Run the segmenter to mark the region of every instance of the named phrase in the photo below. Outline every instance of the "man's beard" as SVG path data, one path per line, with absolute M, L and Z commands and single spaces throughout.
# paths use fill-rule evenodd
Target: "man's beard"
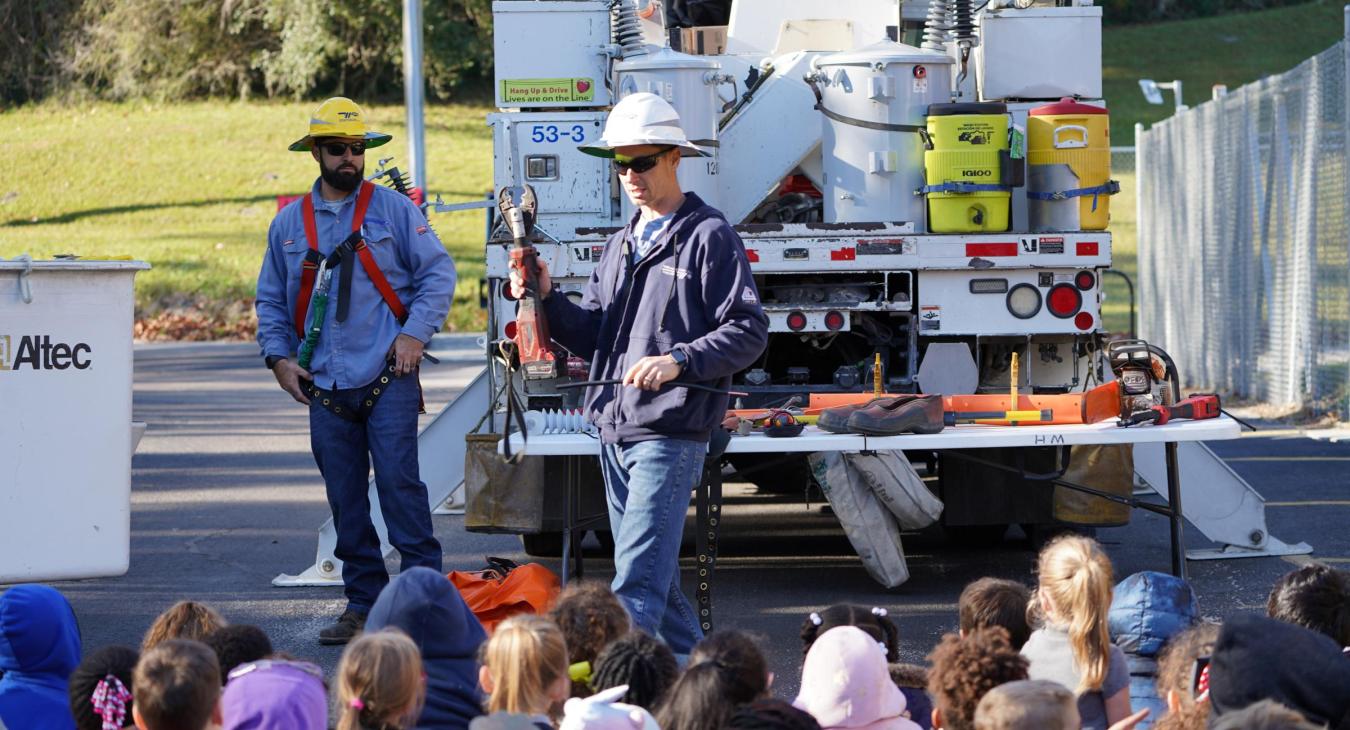
M 345 170 L 340 171 L 336 168 L 330 168 L 321 162 L 321 178 L 331 187 L 344 192 L 350 192 L 356 189 L 362 181 L 364 169 L 363 163 L 349 162 L 355 171 Z M 339 163 L 340 166 L 348 163 Z

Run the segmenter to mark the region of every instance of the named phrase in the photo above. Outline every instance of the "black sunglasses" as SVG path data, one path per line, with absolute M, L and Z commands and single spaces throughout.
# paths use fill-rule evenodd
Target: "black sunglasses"
M 621 175 L 626 174 L 630 169 L 639 174 L 646 173 L 655 167 L 661 157 L 675 148 L 669 147 L 648 155 L 622 160 L 616 156 L 612 161 L 615 171 Z
M 327 142 L 320 146 L 330 155 L 334 157 L 341 157 L 349 148 L 353 156 L 363 156 L 366 148 L 365 142 L 342 143 L 340 142 Z

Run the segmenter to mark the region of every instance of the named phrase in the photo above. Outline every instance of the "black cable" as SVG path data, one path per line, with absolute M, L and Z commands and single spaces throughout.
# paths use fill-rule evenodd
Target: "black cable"
M 1231 418 L 1242 426 L 1252 431 L 1260 431 L 1257 427 L 1242 419 L 1235 416 L 1227 410 L 1221 408 L 1219 412 Z

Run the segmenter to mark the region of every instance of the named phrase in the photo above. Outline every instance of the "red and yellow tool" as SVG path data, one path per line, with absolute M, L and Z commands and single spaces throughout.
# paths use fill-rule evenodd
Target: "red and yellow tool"
M 498 206 L 513 238 L 508 250 L 512 267 L 522 272 L 525 292 L 518 303 L 515 342 L 518 348 L 521 367 L 527 379 L 550 379 L 557 376 L 558 370 L 546 317 L 543 311 L 538 287 L 536 250 L 528 240 L 536 217 L 537 200 L 532 186 L 524 185 L 519 205 L 514 201 L 511 188 L 503 187 L 498 193 Z

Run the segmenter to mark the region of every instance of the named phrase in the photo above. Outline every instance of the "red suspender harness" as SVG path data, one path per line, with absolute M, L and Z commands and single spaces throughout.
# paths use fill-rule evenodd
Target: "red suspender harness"
M 295 310 L 295 330 L 302 340 L 305 335 L 305 322 L 321 257 L 319 252 L 317 227 L 312 193 L 304 196 L 302 203 L 302 215 L 309 251 L 303 264 L 300 288 Z M 399 322 L 403 323 L 408 315 L 406 309 L 381 271 L 363 238 L 353 246 L 367 275 Z M 372 183 L 363 180 L 356 200 L 351 229 L 353 233 L 360 231 L 375 188 Z

